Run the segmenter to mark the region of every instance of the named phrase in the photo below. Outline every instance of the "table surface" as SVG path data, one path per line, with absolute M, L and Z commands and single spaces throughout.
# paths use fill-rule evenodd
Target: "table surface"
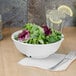
M 76 60 L 73 62 L 72 63 L 68 68 L 67 70 L 58 72 L 54 72 L 46 70 L 40 69 L 41 68 L 29 67 L 25 67 L 18 64 L 18 61 L 25 57 L 25 56 L 18 51 L 14 45 L 11 39 L 11 34 L 17 30 L 22 29 L 20 28 L 5 28 L 3 31 L 4 38 L 2 38 L 4 39 L 0 41 L 0 76 L 76 76 Z M 67 27 L 63 29 L 64 37 L 65 35 L 64 39 L 65 38 L 58 52 L 63 53 L 67 53 L 72 50 L 76 50 L 76 27 Z

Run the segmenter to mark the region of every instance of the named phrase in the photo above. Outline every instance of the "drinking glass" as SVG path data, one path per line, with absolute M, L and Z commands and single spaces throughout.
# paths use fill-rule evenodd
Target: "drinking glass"
M 52 11 L 53 15 L 52 18 L 54 18 L 54 19 L 59 19 L 60 13 L 57 11 L 58 5 L 56 5 L 56 3 L 54 1 L 51 1 L 49 0 L 50 1 L 45 3 L 46 22 L 47 26 L 52 28 L 58 31 L 62 32 L 62 29 L 63 29 L 63 23 L 64 23 L 64 20 L 63 19 L 61 19 L 62 21 L 61 23 L 54 23 L 50 20 L 51 16 L 50 15 L 52 15 L 52 14 L 50 14 Z M 53 17 L 54 16 L 54 17 Z
M 2 33 L 2 18 L 0 14 L 0 40 L 3 38 Z

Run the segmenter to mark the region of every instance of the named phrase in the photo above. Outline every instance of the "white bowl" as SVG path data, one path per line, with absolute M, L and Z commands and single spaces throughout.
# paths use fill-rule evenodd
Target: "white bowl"
M 29 57 L 38 58 L 45 58 L 54 53 L 58 50 L 61 44 L 64 39 L 63 37 L 61 40 L 60 40 L 54 43 L 46 44 L 33 44 L 23 43 L 14 39 L 15 36 L 19 34 L 22 30 L 18 31 L 17 31 L 13 33 L 11 37 L 17 49 L 22 53 Z

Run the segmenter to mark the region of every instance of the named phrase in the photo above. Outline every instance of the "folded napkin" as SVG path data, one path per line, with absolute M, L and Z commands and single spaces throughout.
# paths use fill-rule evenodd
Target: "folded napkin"
M 70 59 L 67 62 L 66 59 L 65 60 L 63 60 L 65 58 L 66 55 L 65 54 L 54 54 L 49 56 L 49 57 L 46 58 L 42 58 L 42 59 L 29 58 L 27 57 L 19 61 L 18 63 L 25 66 L 32 66 L 32 67 L 38 67 L 43 69 L 51 70 L 51 71 L 61 71 L 61 70 L 64 70 L 67 69 L 67 68 L 70 64 L 74 60 L 76 59 L 76 56 L 74 56 L 72 59 Z M 56 66 L 60 61 L 61 63 L 56 67 L 57 68 L 51 69 L 53 67 Z M 63 60 L 63 61 L 62 60 Z M 62 61 L 62 62 L 61 61 Z
M 52 71 L 61 71 L 66 70 L 73 61 L 76 60 L 76 56 L 75 56 L 71 59 L 66 60 L 68 59 L 66 59 L 61 62 L 56 68 L 52 69 Z M 49 70 L 51 70 L 50 68 Z

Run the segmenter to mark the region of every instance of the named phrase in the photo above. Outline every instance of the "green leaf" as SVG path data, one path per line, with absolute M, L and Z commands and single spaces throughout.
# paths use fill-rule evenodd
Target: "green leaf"
M 18 40 L 18 36 L 16 34 L 14 38 L 16 40 Z
M 33 23 L 28 23 L 24 25 L 23 28 L 29 30 L 30 32 L 30 38 L 27 42 L 27 43 L 34 44 L 46 44 L 53 43 L 60 40 L 62 37 L 60 32 L 54 29 L 52 29 L 52 34 L 48 35 L 50 36 L 45 36 L 43 28 L 38 25 L 37 25 Z M 18 37 L 15 37 L 15 39 L 18 39 Z
M 44 41 L 42 40 L 38 40 L 40 44 L 44 44 Z

